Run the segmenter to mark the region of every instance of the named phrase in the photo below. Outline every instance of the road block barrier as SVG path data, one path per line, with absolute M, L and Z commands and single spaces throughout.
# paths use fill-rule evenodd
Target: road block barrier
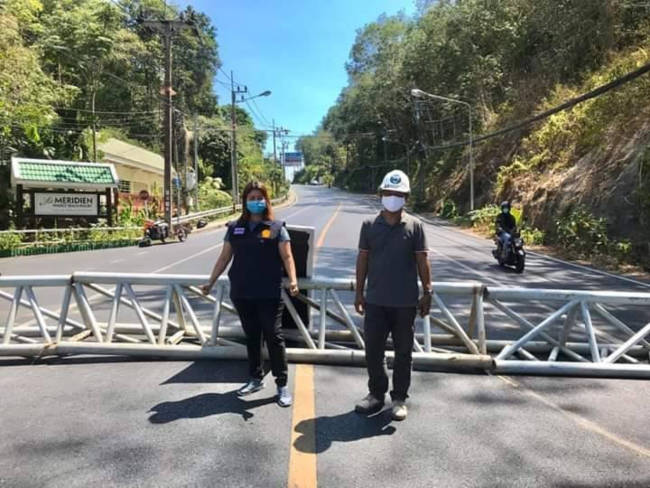
M 632 317 L 634 322 L 650 312 L 650 294 L 638 293 L 502 288 L 492 288 L 479 283 L 434 283 L 433 305 L 430 315 L 419 322 L 413 346 L 415 366 L 450 369 L 481 370 L 502 373 L 650 378 L 650 366 L 648 362 L 650 325 L 627 324 L 620 316 Z M 207 297 L 198 288 L 208 281 L 208 276 L 160 274 L 83 273 L 66 276 L 28 276 L 0 277 L 0 298 L 8 304 L 7 318 L 3 328 L 0 324 L 0 356 L 40 357 L 82 354 L 181 359 L 215 358 L 224 359 L 245 359 L 243 333 L 236 319 L 236 312 L 227 299 L 229 284 L 227 279 L 220 279 Z M 281 295 L 297 329 L 284 331 L 291 345 L 288 350 L 289 361 L 323 364 L 363 365 L 365 345 L 361 320 L 352 313 L 351 300 L 355 285 L 350 279 L 301 279 L 299 300 L 305 303 L 313 319 L 306 325 L 285 289 Z M 40 306 L 37 296 L 43 288 L 57 288 L 61 297 L 58 311 Z M 20 312 L 29 311 L 28 321 L 19 323 Z

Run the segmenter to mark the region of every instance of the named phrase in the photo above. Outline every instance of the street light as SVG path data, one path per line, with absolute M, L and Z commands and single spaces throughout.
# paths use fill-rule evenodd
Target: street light
M 474 211 L 474 170 L 473 147 L 472 109 L 471 105 L 466 102 L 437 95 L 431 94 L 416 88 L 411 90 L 411 95 L 415 98 L 430 98 L 459 104 L 467 107 L 468 111 L 469 125 L 469 137 L 470 159 L 470 209 Z
M 406 148 L 407 168 L 407 174 L 410 178 L 410 153 L 411 149 L 409 144 L 389 139 L 388 140 L 385 136 L 381 138 L 383 142 L 384 140 L 384 146 L 386 142 L 388 142 L 400 145 L 405 147 Z
M 250 97 L 246 99 L 242 98 L 243 99 L 239 100 L 240 103 L 249 101 L 257 98 L 270 96 L 273 93 L 269 90 L 267 90 L 255 96 Z

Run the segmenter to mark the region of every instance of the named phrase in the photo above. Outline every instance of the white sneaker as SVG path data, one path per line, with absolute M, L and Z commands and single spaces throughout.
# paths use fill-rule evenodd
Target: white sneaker
M 265 388 L 265 384 L 263 380 L 257 379 L 251 379 L 249 382 L 237 391 L 237 396 L 246 396 L 261 390 Z
M 278 387 L 278 405 L 282 407 L 288 407 L 292 405 L 293 399 L 287 387 Z
M 355 412 L 359 413 L 368 414 L 375 413 L 381 410 L 384 405 L 384 401 L 376 398 L 371 394 L 368 394 L 366 397 L 355 405 Z
M 393 420 L 398 421 L 402 421 L 406 419 L 408 412 L 407 406 L 404 401 L 395 401 L 392 406 L 391 415 Z

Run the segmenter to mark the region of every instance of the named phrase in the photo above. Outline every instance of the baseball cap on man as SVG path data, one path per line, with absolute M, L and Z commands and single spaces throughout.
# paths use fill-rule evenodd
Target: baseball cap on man
M 410 184 L 408 176 L 400 170 L 393 170 L 385 175 L 381 184 L 378 190 L 388 190 L 397 192 L 402 193 L 411 193 Z

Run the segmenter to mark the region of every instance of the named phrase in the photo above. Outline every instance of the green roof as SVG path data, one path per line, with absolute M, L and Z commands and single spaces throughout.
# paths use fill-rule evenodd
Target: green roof
M 13 158 L 12 159 L 12 184 L 21 184 L 28 188 L 57 188 L 80 189 L 90 189 L 97 190 L 117 186 L 118 180 L 113 164 L 64 161 L 55 161 L 21 158 Z
M 114 183 L 110 168 L 105 166 L 76 166 L 72 164 L 57 164 L 26 162 L 20 162 L 20 173 L 22 178 L 33 181 L 71 183 L 112 184 Z

